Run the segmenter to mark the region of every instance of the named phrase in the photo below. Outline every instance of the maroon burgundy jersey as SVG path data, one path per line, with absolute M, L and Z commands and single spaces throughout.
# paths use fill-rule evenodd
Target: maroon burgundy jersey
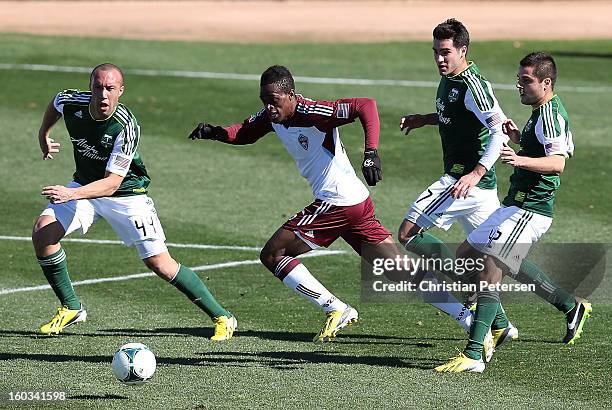
M 339 135 L 338 127 L 353 122 L 359 117 L 365 134 L 365 149 L 377 148 L 379 139 L 380 125 L 375 101 L 367 98 L 340 99 L 335 101 L 311 100 L 298 94 L 296 110 L 292 117 L 282 124 L 272 123 L 265 108 L 251 116 L 243 122 L 226 127 L 227 134 L 221 141 L 232 144 L 252 144 L 269 132 L 274 131 L 296 163 L 301 175 L 308 180 L 315 198 L 337 206 L 347 206 L 362 203 L 369 195 L 369 191 L 356 175 L 347 156 Z

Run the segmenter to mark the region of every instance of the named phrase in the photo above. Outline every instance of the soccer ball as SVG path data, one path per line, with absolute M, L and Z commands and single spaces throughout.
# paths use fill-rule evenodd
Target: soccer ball
M 118 351 L 115 353 L 111 364 L 113 373 L 120 382 L 130 385 L 138 385 L 143 384 L 152 377 L 156 369 L 156 360 L 154 355 L 145 344 L 137 343 L 129 343 L 120 347 Z

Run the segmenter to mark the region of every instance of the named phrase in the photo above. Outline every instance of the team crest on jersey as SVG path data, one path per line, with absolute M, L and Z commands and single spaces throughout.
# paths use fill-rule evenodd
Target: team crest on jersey
M 298 138 L 298 141 L 304 150 L 307 150 L 308 148 L 309 143 L 308 141 L 308 137 L 302 134 L 300 134 Z
M 101 145 L 107 148 L 111 147 L 113 143 L 113 137 L 109 135 L 105 134 L 104 134 L 100 141 Z
M 458 100 L 459 94 L 459 90 L 456 88 L 452 88 L 448 96 L 448 101 L 452 103 L 456 102 Z

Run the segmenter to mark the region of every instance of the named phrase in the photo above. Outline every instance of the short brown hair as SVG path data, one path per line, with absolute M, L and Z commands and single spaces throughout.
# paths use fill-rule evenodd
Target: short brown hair
M 520 62 L 520 67 L 533 67 L 536 78 L 541 82 L 546 78 L 550 78 L 552 87 L 554 88 L 557 76 L 557 71 L 555 62 L 552 56 L 544 52 L 539 51 L 537 52 L 533 52 L 524 57 Z
M 438 40 L 444 40 L 451 39 L 455 48 L 459 48 L 464 46 L 468 49 L 470 40 L 468 31 L 462 23 L 454 18 L 451 18 L 436 26 L 433 31 L 433 37 Z

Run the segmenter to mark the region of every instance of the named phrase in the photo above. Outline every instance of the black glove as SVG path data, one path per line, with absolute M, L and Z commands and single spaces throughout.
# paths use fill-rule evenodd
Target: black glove
M 364 152 L 364 160 L 362 166 L 362 171 L 365 179 L 369 186 L 375 186 L 377 182 L 382 180 L 382 170 L 379 156 L 376 149 L 369 149 Z
M 218 129 L 223 127 L 215 126 L 205 123 L 199 123 L 195 129 L 191 132 L 188 138 L 192 140 L 201 139 L 207 139 L 214 140 L 218 139 L 217 135 Z

